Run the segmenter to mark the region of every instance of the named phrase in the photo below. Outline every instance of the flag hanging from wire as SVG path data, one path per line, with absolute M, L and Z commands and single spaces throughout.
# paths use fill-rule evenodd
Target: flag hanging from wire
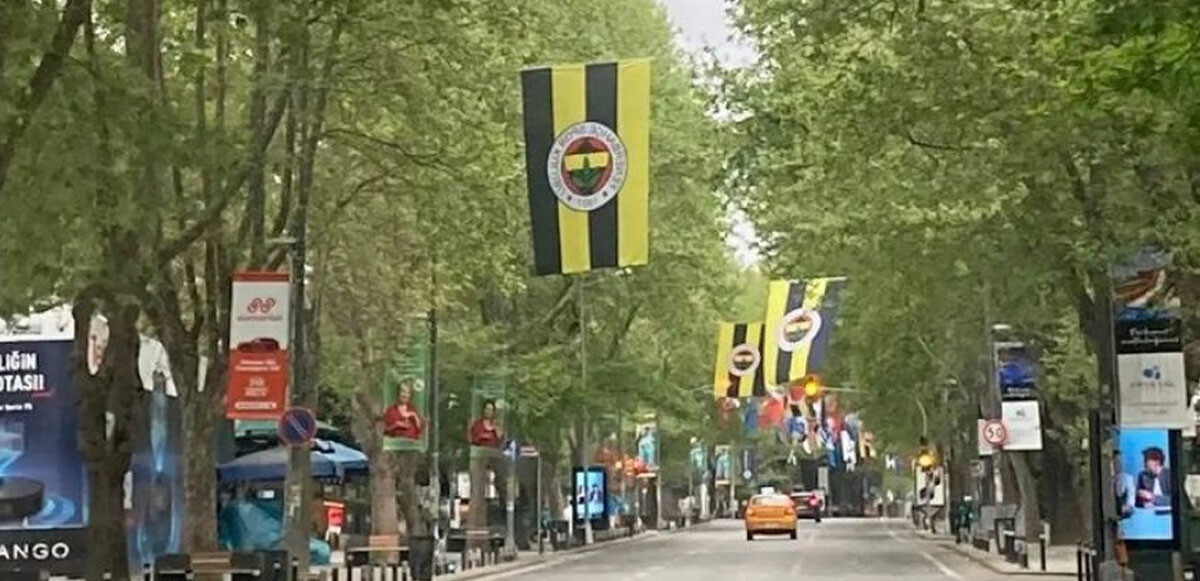
M 621 267 L 646 264 L 648 259 L 650 80 L 650 63 L 647 59 L 604 63 L 561 65 L 523 70 L 522 76 L 527 178 L 534 252 L 534 270 L 537 275 L 578 273 L 605 267 Z
M 746 398 L 754 396 L 763 396 L 766 392 L 761 371 L 763 331 L 763 323 L 741 323 L 721 322 L 718 329 L 716 356 L 714 366 L 713 394 L 715 398 Z
M 830 346 L 840 297 L 847 281 L 844 277 L 797 280 L 778 280 L 769 282 L 768 303 L 764 335 L 763 372 L 767 385 L 785 385 L 802 379 L 807 375 L 820 373 Z

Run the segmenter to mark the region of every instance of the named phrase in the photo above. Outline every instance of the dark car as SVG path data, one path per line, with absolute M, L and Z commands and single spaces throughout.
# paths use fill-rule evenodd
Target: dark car
M 824 494 L 818 490 L 812 491 L 799 491 L 791 493 L 791 497 L 796 506 L 798 518 L 805 519 L 812 519 L 819 523 L 820 522 L 825 510 Z

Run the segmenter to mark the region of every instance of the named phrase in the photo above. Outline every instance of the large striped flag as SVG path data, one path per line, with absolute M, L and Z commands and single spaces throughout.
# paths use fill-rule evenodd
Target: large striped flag
M 742 398 L 765 395 L 765 386 L 761 372 L 763 329 L 763 323 L 735 323 L 723 322 L 719 324 L 716 355 L 714 366 L 713 394 L 715 398 Z
M 844 277 L 832 278 L 816 278 L 796 281 L 782 280 L 771 281 L 769 286 L 763 358 L 763 371 L 768 385 L 786 385 L 807 375 L 820 373 L 830 345 L 835 324 L 839 299 L 846 282 Z
M 650 80 L 650 61 L 638 60 L 527 69 L 522 72 L 527 174 L 536 275 L 577 273 L 605 267 L 620 267 L 645 264 L 648 259 Z

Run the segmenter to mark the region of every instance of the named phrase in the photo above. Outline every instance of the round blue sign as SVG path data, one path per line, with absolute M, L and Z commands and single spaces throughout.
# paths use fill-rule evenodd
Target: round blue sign
M 280 418 L 278 428 L 279 437 L 284 444 L 291 446 L 301 446 L 310 443 L 316 435 L 317 429 L 317 420 L 311 411 L 306 408 L 298 407 L 293 407 L 286 410 Z

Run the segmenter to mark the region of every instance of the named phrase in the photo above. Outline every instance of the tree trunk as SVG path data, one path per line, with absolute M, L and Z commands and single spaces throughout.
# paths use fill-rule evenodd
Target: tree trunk
M 377 534 L 396 534 L 399 526 L 397 505 L 396 464 L 393 458 L 386 454 L 373 454 L 372 459 L 372 468 L 370 473 L 371 485 L 371 499 L 372 533 Z
M 422 461 L 425 454 L 412 451 L 398 452 L 394 457 L 398 477 L 397 482 L 397 499 L 401 513 L 404 517 L 406 533 L 409 538 L 429 535 L 430 524 L 424 516 L 424 511 L 417 493 L 416 480 L 416 474 L 423 469 Z
M 73 313 L 76 322 L 74 348 L 73 378 L 80 390 L 80 429 L 81 445 L 89 479 L 89 524 L 88 528 L 87 579 L 97 581 L 109 574 L 118 579 L 128 578 L 128 569 L 124 509 L 124 479 L 130 465 L 132 432 L 138 429 L 145 429 L 145 403 L 138 373 L 137 360 L 140 341 L 136 325 L 141 310 L 131 304 L 119 305 L 108 292 L 92 286 L 84 289 L 76 298 Z M 94 374 L 89 363 L 91 322 L 103 304 L 112 312 L 107 323 L 108 333 L 107 346 Z
M 216 428 L 225 410 L 220 401 L 224 392 L 226 357 L 211 353 L 206 362 L 203 390 L 191 393 L 185 400 L 184 420 L 184 453 L 187 460 L 184 464 L 187 533 L 184 542 L 187 551 L 209 551 L 218 549 L 218 534 L 216 491 Z
M 1028 542 L 1036 542 L 1036 535 L 1040 533 L 1041 527 L 1041 517 L 1037 481 L 1031 469 L 1028 453 L 1019 452 L 1006 454 L 1012 467 L 1016 482 L 1020 500 L 1020 511 L 1023 516 L 1023 522 L 1017 522 L 1018 534 L 1023 534 Z

